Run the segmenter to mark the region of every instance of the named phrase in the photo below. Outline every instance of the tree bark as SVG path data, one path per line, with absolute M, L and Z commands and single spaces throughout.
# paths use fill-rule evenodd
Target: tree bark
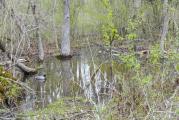
M 168 31 L 168 24 L 169 20 L 168 11 L 168 0 L 164 0 L 163 7 L 163 23 L 161 33 L 161 39 L 160 44 L 161 54 L 164 55 L 164 50 L 165 52 L 164 48 L 165 50 L 165 42 Z
M 64 58 L 65 57 L 71 56 L 70 49 L 70 0 L 64 0 L 64 25 L 62 29 L 62 33 L 63 31 L 62 35 L 61 50 L 61 54 Z

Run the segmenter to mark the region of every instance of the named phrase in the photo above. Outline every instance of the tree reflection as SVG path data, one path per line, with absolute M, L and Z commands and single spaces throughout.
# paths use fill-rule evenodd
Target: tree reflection
M 71 67 L 71 66 L 70 62 L 71 64 L 70 60 L 63 60 L 61 61 L 62 69 L 62 75 L 63 81 L 62 79 L 63 91 L 63 96 L 69 96 L 71 93 L 71 88 L 70 83 L 71 83 L 73 79 L 73 75 Z

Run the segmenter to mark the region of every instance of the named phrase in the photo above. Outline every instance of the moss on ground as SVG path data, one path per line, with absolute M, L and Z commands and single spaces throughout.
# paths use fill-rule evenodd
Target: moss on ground
M 89 101 L 81 97 L 76 98 L 74 99 L 67 97 L 66 98 L 62 98 L 48 105 L 44 108 L 38 109 L 40 110 L 33 111 L 29 111 L 25 113 L 20 114 L 19 117 L 22 118 L 23 116 L 27 116 L 31 118 L 29 119 L 37 119 L 41 120 L 41 119 L 45 120 L 56 119 L 61 119 L 82 118 L 90 118 L 92 113 L 92 107 L 89 103 Z M 26 117 L 25 118 L 26 120 Z

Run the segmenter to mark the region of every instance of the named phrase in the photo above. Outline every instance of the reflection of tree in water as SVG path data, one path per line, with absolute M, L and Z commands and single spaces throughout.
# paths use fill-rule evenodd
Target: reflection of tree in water
M 76 65 L 81 68 L 79 73 L 76 74 L 80 76 L 80 72 L 81 73 L 81 79 L 80 85 L 81 87 L 84 91 L 84 95 L 88 98 L 96 101 L 97 102 L 103 102 L 108 99 L 105 97 L 109 97 L 111 95 L 109 95 L 111 91 L 110 92 L 109 88 L 112 88 L 112 84 L 109 82 L 113 82 L 113 80 L 109 81 L 111 78 L 112 80 L 111 71 L 108 72 L 104 71 L 103 72 L 101 71 L 99 66 L 98 65 L 95 69 L 92 67 L 97 65 L 91 65 L 90 61 L 91 57 L 92 56 L 87 56 L 86 52 L 84 51 L 85 50 L 81 51 L 81 56 L 80 63 L 81 61 L 80 65 Z M 108 69 L 110 68 L 105 68 Z M 80 78 L 80 77 L 76 77 L 79 78 Z
M 60 98 L 61 96 L 62 86 L 61 88 L 62 84 L 61 86 L 62 79 L 61 81 L 62 74 L 62 70 L 61 70 L 62 68 L 60 63 L 62 63 L 58 60 L 53 58 L 53 59 L 48 60 L 48 63 L 46 62 L 47 76 L 48 80 L 47 78 L 46 85 L 47 98 L 49 102 L 50 103 L 51 103 L 56 100 Z
M 35 98 L 35 94 L 31 93 L 26 93 L 26 96 L 24 100 L 23 99 L 23 103 L 22 101 L 18 109 L 24 112 L 27 111 L 31 110 L 35 110 L 35 104 L 36 106 L 35 101 L 36 101 Z
M 70 60 L 63 60 L 65 61 L 61 61 L 62 67 L 62 73 L 63 81 L 62 79 L 63 89 L 63 96 L 69 96 L 71 93 L 72 95 L 71 90 L 70 83 L 71 83 L 73 79 L 73 75 L 71 67 Z
M 81 76 L 82 78 L 81 82 L 81 86 L 84 90 L 84 93 L 87 98 L 93 98 L 93 94 L 91 82 L 90 70 L 90 66 L 86 63 L 85 64 L 85 60 L 81 60 Z
M 93 81 L 95 82 L 92 83 L 94 90 L 95 88 L 95 93 L 97 102 L 100 103 L 104 103 L 108 101 L 108 100 L 112 98 L 112 96 L 113 90 L 115 86 L 114 85 L 114 81 L 109 78 L 111 78 L 110 73 L 106 72 L 103 72 L 99 70 L 99 71 L 96 72 L 95 76 Z
M 34 110 L 36 108 L 44 108 L 47 103 L 48 103 L 48 99 L 46 99 L 46 95 L 45 82 L 40 80 L 36 80 L 35 77 L 36 76 L 30 77 L 31 76 L 26 76 L 24 79 L 25 81 L 30 83 L 32 85 L 30 85 L 33 91 L 32 93 L 30 92 L 29 94 L 28 91 L 24 101 L 21 105 L 20 107 L 22 111 L 23 109 L 23 111 Z M 39 75 L 41 75 L 43 73 L 44 75 L 44 69 L 40 69 L 39 71 Z
M 44 108 L 42 107 L 46 107 L 45 106 L 48 102 L 48 100 L 46 98 L 46 94 L 45 90 L 46 92 L 45 87 L 45 83 L 40 81 L 34 80 L 33 83 L 35 86 L 34 90 L 36 91 L 36 95 L 38 96 L 38 100 L 37 98 L 38 103 L 36 103 L 40 105 L 40 107 Z

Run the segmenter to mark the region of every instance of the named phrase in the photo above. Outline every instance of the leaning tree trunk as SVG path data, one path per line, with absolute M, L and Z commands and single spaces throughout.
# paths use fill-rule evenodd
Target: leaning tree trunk
M 163 7 L 163 23 L 161 33 L 161 39 L 160 44 L 161 54 L 164 55 L 164 50 L 165 52 L 164 48 L 165 50 L 165 41 L 168 31 L 168 24 L 169 20 L 168 11 L 168 0 L 164 0 Z
M 36 37 L 38 44 L 38 56 L 40 61 L 43 61 L 44 59 L 44 52 L 43 45 L 40 33 L 39 26 L 39 21 L 37 17 L 36 11 L 36 7 L 35 3 L 33 4 L 31 3 L 32 12 L 34 17 L 36 28 L 37 26 L 36 31 Z
M 62 29 L 62 34 L 61 49 L 61 56 L 63 57 L 67 57 L 71 56 L 70 49 L 70 0 L 64 0 L 64 25 Z

